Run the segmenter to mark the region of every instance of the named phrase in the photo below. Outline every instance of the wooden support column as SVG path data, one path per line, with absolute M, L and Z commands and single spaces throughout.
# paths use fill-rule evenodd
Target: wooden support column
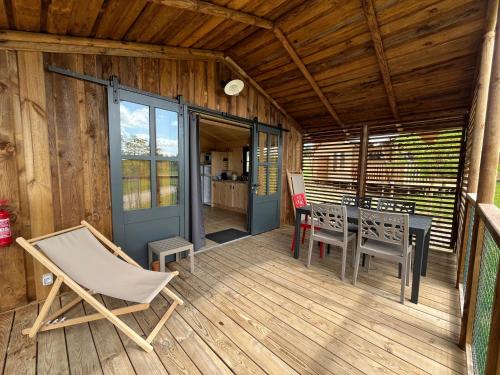
M 43 60 L 43 54 L 39 52 L 28 52 L 21 51 L 17 52 L 18 59 L 22 129 L 23 133 L 27 188 L 31 226 L 31 236 L 38 236 L 54 232 L 54 219 L 50 159 L 49 139 L 46 106 L 46 97 Z M 36 296 L 38 300 L 46 299 L 50 291 L 51 287 L 42 285 L 41 276 L 47 270 L 37 262 L 34 262 L 34 273 Z
M 366 179 L 367 161 L 369 134 L 368 125 L 363 125 L 362 130 L 360 142 L 360 146 L 358 166 L 358 183 L 357 196 L 364 196 L 366 192 Z
M 488 101 L 489 85 L 491 77 L 492 64 L 495 41 L 495 31 L 498 15 L 499 0 L 490 0 L 488 6 L 488 18 L 486 24 L 481 53 L 481 57 L 477 85 L 477 99 L 473 129 L 472 140 L 468 180 L 467 193 L 477 193 L 479 173 L 484 130 Z
M 485 203 L 490 204 L 494 202 L 494 197 L 496 186 L 496 180 L 498 160 L 500 149 L 500 43 L 499 23 L 497 23 L 496 28 L 495 47 L 493 55 L 493 69 L 491 75 L 483 142 L 480 165 L 477 196 L 476 204 Z M 477 292 L 477 283 L 479 276 L 479 270 L 484 232 L 484 224 L 479 219 L 478 210 L 476 209 L 472 238 L 472 245 L 470 251 L 470 259 L 468 271 L 466 293 L 464 297 L 464 310 L 462 318 L 460 341 L 460 345 L 463 347 L 471 342 L 473 318 L 474 317 Z M 498 15 L 498 1 L 496 10 Z
M 469 159 L 469 167 L 467 187 L 467 193 L 477 193 L 482 146 L 483 144 L 484 127 L 486 116 L 489 89 L 495 40 L 495 31 L 500 0 L 490 0 L 488 4 L 488 16 L 485 27 L 482 46 L 479 73 L 477 83 L 477 98 L 475 114 L 473 122 L 472 144 Z M 462 229 L 460 247 L 458 250 L 458 261 L 456 287 L 458 287 L 461 277 L 463 273 L 462 266 L 464 264 L 467 241 L 464 241 L 469 221 L 470 203 L 466 201 L 465 220 Z

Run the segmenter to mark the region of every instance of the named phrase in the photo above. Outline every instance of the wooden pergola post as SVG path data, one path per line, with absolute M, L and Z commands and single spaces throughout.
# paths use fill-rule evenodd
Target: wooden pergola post
M 361 197 L 365 195 L 366 189 L 366 178 L 367 160 L 368 146 L 369 134 L 368 125 L 363 125 L 360 140 L 360 148 L 358 166 L 358 180 L 357 195 Z
M 493 203 L 496 185 L 496 180 L 498 160 L 500 149 L 500 35 L 498 22 L 496 28 L 495 46 L 493 56 L 493 67 L 489 89 L 483 144 L 481 155 L 476 204 L 484 203 L 489 204 Z M 476 209 L 471 243 L 469 268 L 468 269 L 466 293 L 464 297 L 464 308 L 461 327 L 460 344 L 463 347 L 470 342 L 472 333 L 472 328 L 477 292 L 477 285 L 482 248 L 482 244 L 484 232 L 484 224 L 480 220 Z M 497 3 L 496 12 L 498 17 L 498 0 Z
M 479 72 L 477 84 L 477 100 L 474 121 L 474 128 L 472 136 L 472 140 L 469 171 L 467 193 L 476 193 L 478 186 L 481 152 L 483 144 L 483 137 L 486 118 L 487 104 L 488 106 L 489 85 L 491 77 L 492 66 L 495 41 L 495 31 L 498 15 L 499 0 L 490 0 L 488 7 L 488 17 L 484 34 L 483 39 Z
M 495 41 L 495 30 L 497 23 L 498 15 L 498 11 L 500 0 L 490 0 L 488 4 L 488 13 L 484 32 L 480 63 L 477 84 L 477 91 L 476 108 L 473 121 L 473 128 L 471 149 L 469 159 L 470 163 L 469 166 L 467 188 L 467 193 L 477 193 L 481 157 L 481 153 L 483 146 L 484 129 L 485 125 L 492 66 Z M 469 205 L 466 201 L 462 230 L 458 261 L 456 287 L 458 287 L 463 271 L 462 269 L 464 261 L 467 243 L 466 235 L 470 220 L 470 210 Z

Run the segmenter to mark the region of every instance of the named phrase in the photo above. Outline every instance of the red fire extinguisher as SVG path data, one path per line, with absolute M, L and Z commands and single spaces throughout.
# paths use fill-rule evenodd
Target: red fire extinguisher
M 10 214 L 6 208 L 8 201 L 6 200 L 0 200 L 0 246 L 9 246 L 12 242 L 12 236 L 10 222 Z

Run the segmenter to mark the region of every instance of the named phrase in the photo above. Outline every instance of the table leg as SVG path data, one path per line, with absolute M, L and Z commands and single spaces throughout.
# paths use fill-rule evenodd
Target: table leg
M 190 272 L 193 273 L 194 273 L 194 251 L 193 247 L 191 247 L 190 252 Z
M 421 274 L 422 270 L 422 264 L 424 249 L 425 236 L 423 231 L 416 234 L 416 239 L 414 259 L 414 266 L 412 283 L 412 287 L 411 302 L 418 303 L 419 291 Z
M 300 232 L 301 234 L 300 228 L 301 218 L 301 214 L 297 214 L 295 220 L 295 232 L 294 251 L 294 258 L 297 259 L 299 258 L 300 240 Z
M 422 262 L 422 269 L 421 274 L 422 276 L 426 276 L 427 266 L 428 260 L 428 256 L 430 241 L 430 230 L 428 230 L 425 236 L 424 246 L 424 250 Z
M 159 257 L 160 263 L 160 272 L 165 272 L 165 257 L 164 255 L 160 255 Z
M 152 259 L 152 250 L 148 248 L 148 269 L 151 269 Z

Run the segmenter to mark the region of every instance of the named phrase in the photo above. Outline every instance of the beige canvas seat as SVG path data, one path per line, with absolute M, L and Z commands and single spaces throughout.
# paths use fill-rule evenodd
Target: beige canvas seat
M 16 241 L 35 258 L 52 272 L 56 278 L 51 291 L 32 327 L 24 330 L 22 334 L 28 334 L 31 338 L 39 331 L 45 331 L 104 318 L 108 319 L 146 351 L 152 351 L 151 343 L 176 306 L 184 302 L 165 286 L 178 272 L 161 273 L 149 271 L 142 268 L 130 257 L 89 224 L 82 220 L 82 225 L 59 232 L 29 240 L 20 237 Z M 148 337 L 144 339 L 119 319 L 117 315 L 148 309 L 150 302 L 162 291 L 174 301 Z M 76 299 L 49 316 L 47 314 L 63 282 L 78 295 Z M 85 299 L 98 313 L 49 324 L 78 303 Z M 137 303 L 120 309 L 109 310 L 91 295 L 96 293 Z

